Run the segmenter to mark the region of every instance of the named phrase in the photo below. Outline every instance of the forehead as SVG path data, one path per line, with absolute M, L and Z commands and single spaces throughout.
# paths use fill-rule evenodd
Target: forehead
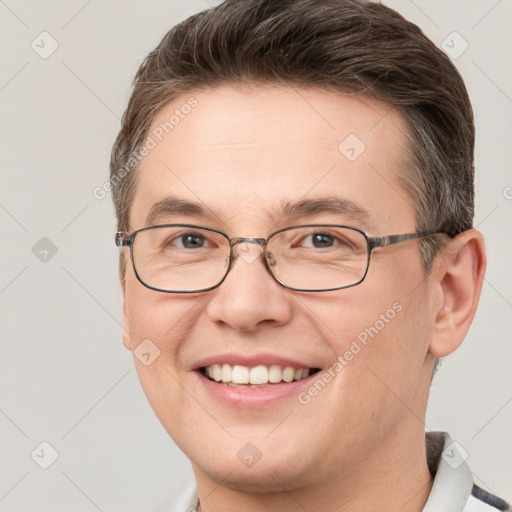
M 329 197 L 346 200 L 368 212 L 371 217 L 391 220 L 394 214 L 405 216 L 414 224 L 414 209 L 397 177 L 403 165 L 405 124 L 402 116 L 388 105 L 367 97 L 330 93 L 314 88 L 263 86 L 230 87 L 226 85 L 209 90 L 195 90 L 174 100 L 160 110 L 151 124 L 148 134 L 150 149 L 139 165 L 136 190 L 130 216 L 132 228 L 142 227 L 149 211 L 154 204 L 169 197 L 199 204 L 214 216 L 249 221 L 253 224 L 266 217 L 269 221 L 290 203 L 306 199 L 314 200 Z

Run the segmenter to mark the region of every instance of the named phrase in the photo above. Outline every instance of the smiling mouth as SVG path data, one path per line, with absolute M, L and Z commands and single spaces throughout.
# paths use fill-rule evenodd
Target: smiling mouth
M 288 366 L 274 365 L 258 365 L 253 367 L 249 367 L 240 365 L 220 364 L 213 365 L 199 368 L 199 372 L 206 378 L 211 381 L 220 384 L 236 387 L 262 387 L 279 384 L 289 383 L 302 380 L 320 371 L 318 368 L 296 368 Z

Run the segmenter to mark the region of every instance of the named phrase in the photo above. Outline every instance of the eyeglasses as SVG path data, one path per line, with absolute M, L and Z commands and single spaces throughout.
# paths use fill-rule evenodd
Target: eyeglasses
M 266 269 L 280 285 L 291 290 L 309 292 L 331 291 L 351 287 L 361 283 L 367 275 L 371 253 L 377 247 L 385 247 L 411 240 L 441 234 L 437 232 L 392 235 L 381 237 L 374 237 L 357 228 L 343 225 L 313 224 L 288 227 L 277 231 L 265 238 L 231 238 L 225 233 L 216 229 L 189 224 L 168 224 L 145 227 L 131 232 L 116 232 L 115 241 L 118 247 L 129 246 L 133 267 L 138 280 L 145 286 L 153 290 L 170 293 L 190 293 L 205 292 L 216 288 L 223 282 L 241 251 L 234 246 L 241 244 L 256 244 L 262 248 L 261 256 Z

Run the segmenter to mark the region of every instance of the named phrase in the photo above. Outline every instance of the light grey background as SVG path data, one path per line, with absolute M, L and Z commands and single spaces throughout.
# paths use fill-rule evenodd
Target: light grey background
M 209 5 L 203 0 L 124 2 L 118 0 L 28 1 L 0 0 L 0 42 L 2 61 L 0 72 L 1 170 L 0 206 L 2 261 L 0 276 L 1 351 L 0 356 L 0 511 L 148 511 L 178 489 L 191 473 L 186 459 L 173 444 L 151 410 L 137 380 L 132 357 L 121 344 L 121 305 L 117 274 L 117 250 L 113 243 L 115 223 L 110 196 L 98 201 L 92 191 L 107 181 L 109 154 L 129 92 L 132 78 L 144 55 L 155 47 L 170 26 Z M 478 132 L 477 155 L 477 225 L 487 238 L 489 266 L 479 312 L 462 349 L 446 360 L 434 382 L 426 427 L 450 432 L 469 454 L 468 462 L 479 485 L 512 500 L 512 245 L 510 237 L 512 214 L 512 77 L 510 73 L 512 0 L 454 1 L 389 0 L 385 3 L 399 10 L 453 55 L 470 46 L 454 60 L 467 83 L 474 106 Z M 48 442 L 59 456 L 47 470 L 39 466 L 51 462 L 52 449 L 40 442 Z M 58 250 L 54 256 L 48 242 L 38 242 L 46 236 Z M 59 47 L 47 57 L 52 48 L 53 39 Z

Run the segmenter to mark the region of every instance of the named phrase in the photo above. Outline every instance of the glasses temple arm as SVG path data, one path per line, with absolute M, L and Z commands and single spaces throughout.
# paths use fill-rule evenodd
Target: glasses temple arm
M 427 232 L 425 233 L 401 234 L 384 236 L 382 237 L 369 237 L 368 239 L 371 249 L 378 247 L 385 247 L 396 244 L 406 241 L 430 236 L 438 234 L 444 234 L 441 232 Z

